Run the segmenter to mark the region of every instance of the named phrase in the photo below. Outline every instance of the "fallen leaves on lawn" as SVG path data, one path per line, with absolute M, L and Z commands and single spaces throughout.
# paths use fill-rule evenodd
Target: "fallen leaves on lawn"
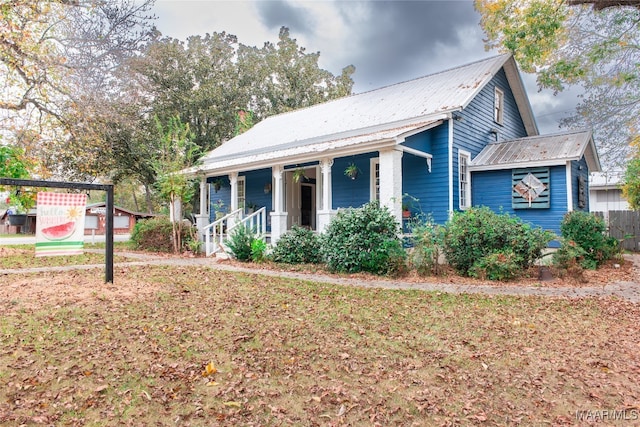
M 640 306 L 623 300 L 492 296 L 355 288 L 256 275 L 215 271 L 202 267 L 147 267 L 118 267 L 116 285 L 104 285 L 101 270 L 11 276 L 12 282 L 0 288 L 0 394 L 0 424 L 82 425 L 100 423 L 111 425 L 503 425 L 576 424 L 576 410 L 634 408 L 640 403 L 640 330 Z

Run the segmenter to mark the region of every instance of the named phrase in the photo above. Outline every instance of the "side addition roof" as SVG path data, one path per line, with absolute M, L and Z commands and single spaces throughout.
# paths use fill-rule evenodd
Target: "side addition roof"
M 334 100 L 310 107 L 270 117 L 260 122 L 246 132 L 226 142 L 203 157 L 202 164 L 191 172 L 225 173 L 233 169 L 266 167 L 291 161 L 290 156 L 295 153 L 299 161 L 315 160 L 325 151 L 338 148 L 354 150 L 356 146 L 375 150 L 375 143 L 388 144 L 390 138 L 395 138 L 396 145 L 403 141 L 400 135 L 420 129 L 427 125 L 447 118 L 447 114 L 465 108 L 500 69 L 504 68 L 529 135 L 538 135 L 537 128 L 516 63 L 511 55 L 504 54 L 413 80 Z M 331 151 L 333 157 L 341 152 Z
M 600 163 L 591 132 L 582 130 L 554 134 L 501 141 L 488 144 L 472 161 L 469 167 L 469 171 L 478 171 L 495 170 L 516 168 L 559 165 L 564 164 L 568 161 L 579 160 L 584 156 L 591 172 L 601 171 Z

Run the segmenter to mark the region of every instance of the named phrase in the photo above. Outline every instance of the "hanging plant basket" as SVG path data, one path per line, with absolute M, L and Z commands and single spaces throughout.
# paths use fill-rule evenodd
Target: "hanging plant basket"
M 348 177 L 353 180 L 357 179 L 359 172 L 359 170 L 357 166 L 353 163 L 352 163 L 344 170 L 344 175 Z
M 12 214 L 8 216 L 9 220 L 9 225 L 14 226 L 24 226 L 26 223 L 27 215 L 25 214 Z

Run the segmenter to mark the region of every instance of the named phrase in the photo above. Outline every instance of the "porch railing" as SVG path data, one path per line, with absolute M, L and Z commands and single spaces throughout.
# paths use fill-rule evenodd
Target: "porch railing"
M 225 241 L 236 227 L 243 225 L 256 234 L 258 238 L 264 239 L 266 235 L 266 207 L 263 207 L 255 212 L 244 217 L 242 209 L 238 209 L 213 222 L 204 228 L 203 231 L 205 238 L 205 246 L 206 256 L 209 256 L 222 250 L 226 250 Z

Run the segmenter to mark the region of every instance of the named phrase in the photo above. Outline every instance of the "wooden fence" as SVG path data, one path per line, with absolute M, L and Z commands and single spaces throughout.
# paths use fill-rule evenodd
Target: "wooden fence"
M 609 211 L 608 216 L 608 220 L 609 234 L 622 242 L 623 249 L 633 251 L 640 251 L 640 211 Z M 596 212 L 595 214 L 607 220 L 607 219 L 603 212 Z

